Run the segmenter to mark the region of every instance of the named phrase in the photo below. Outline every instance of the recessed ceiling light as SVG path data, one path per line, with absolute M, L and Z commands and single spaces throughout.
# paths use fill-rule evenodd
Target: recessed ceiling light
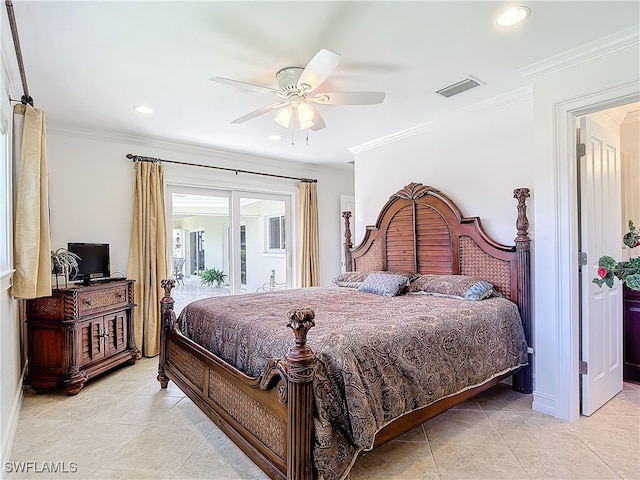
M 504 27 L 512 26 L 517 24 L 525 20 L 529 16 L 531 12 L 529 8 L 525 6 L 517 6 L 515 7 L 511 7 L 502 12 L 502 14 L 498 17 L 496 21 L 497 25 Z
M 133 107 L 135 111 L 139 112 L 137 113 L 148 114 L 153 113 L 154 110 L 152 108 L 142 105 L 138 105 Z
M 282 136 L 273 134 L 272 135 L 268 135 L 267 139 L 274 141 L 281 140 L 282 138 Z

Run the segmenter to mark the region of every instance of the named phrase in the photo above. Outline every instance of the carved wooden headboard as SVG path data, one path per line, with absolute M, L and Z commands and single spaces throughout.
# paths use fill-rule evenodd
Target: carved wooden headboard
M 514 197 L 518 200 L 517 235 L 514 246 L 503 245 L 491 239 L 483 229 L 479 217 L 463 217 L 459 209 L 445 194 L 434 188 L 417 183 L 411 183 L 391 196 L 382 209 L 374 226 L 368 226 L 362 242 L 356 247 L 352 248 L 349 220 L 350 212 L 344 212 L 345 226 L 345 258 L 347 271 L 403 270 L 426 274 L 458 274 L 476 277 L 492 283 L 502 295 L 510 299 L 519 306 L 528 343 L 530 332 L 531 305 L 530 298 L 530 242 L 526 212 L 526 200 L 529 196 L 529 188 L 514 189 Z

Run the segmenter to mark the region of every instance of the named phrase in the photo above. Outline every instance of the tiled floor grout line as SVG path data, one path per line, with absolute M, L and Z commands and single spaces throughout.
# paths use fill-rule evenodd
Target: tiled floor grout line
M 624 480 L 624 477 L 617 472 L 614 466 L 611 465 L 606 459 L 602 457 L 598 450 L 592 448 L 581 436 L 577 435 L 576 436 L 582 443 L 588 449 L 598 458 L 614 472 L 620 479 Z M 640 479 L 640 473 L 639 471 L 638 479 Z M 638 421 L 640 427 L 640 417 Z
M 516 459 L 522 470 L 526 473 L 529 480 L 532 480 L 532 477 L 525 465 L 522 464 L 518 455 L 514 452 L 512 448 L 504 438 L 498 427 L 493 422 L 490 417 L 482 406 L 482 405 L 478 404 L 480 408 L 483 413 L 498 435 L 501 439 L 503 443 L 509 450 Z
M 433 461 L 436 472 L 438 479 L 442 479 L 442 475 L 438 466 L 438 461 L 437 463 L 434 453 L 433 455 L 433 451 L 427 430 L 425 426 L 426 421 L 425 423 L 421 424 L 420 427 L 422 431 L 430 454 Z

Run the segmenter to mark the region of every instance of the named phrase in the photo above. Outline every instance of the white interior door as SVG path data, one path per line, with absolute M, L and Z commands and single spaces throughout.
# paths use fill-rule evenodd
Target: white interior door
M 621 192 L 621 170 L 618 134 L 608 130 L 588 117 L 582 117 L 580 121 L 580 143 L 585 145 L 585 156 L 579 159 L 580 181 L 580 202 L 581 252 L 587 253 L 587 264 L 581 270 L 581 359 L 587 363 L 587 373 L 582 375 L 581 386 L 581 414 L 589 416 L 623 389 L 622 352 L 622 287 L 617 279 L 613 288 L 599 287 L 593 283 L 599 258 L 605 254 L 619 259 L 622 253 Z

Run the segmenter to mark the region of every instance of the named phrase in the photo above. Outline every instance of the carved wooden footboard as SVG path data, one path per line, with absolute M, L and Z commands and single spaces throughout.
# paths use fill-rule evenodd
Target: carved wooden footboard
M 174 280 L 163 280 L 162 285 L 166 293 L 161 301 L 163 325 L 161 332 L 161 348 L 159 361 L 158 380 L 164 389 L 171 379 L 203 412 L 267 474 L 273 479 L 313 479 L 312 447 L 313 419 L 312 377 L 315 355 L 306 344 L 307 331 L 314 325 L 314 312 L 309 309 L 294 309 L 289 312 L 287 326 L 293 329 L 296 343 L 283 360 L 271 362 L 260 377 L 251 377 L 218 358 L 180 333 L 173 308 L 174 302 L 170 295 L 175 285 Z

